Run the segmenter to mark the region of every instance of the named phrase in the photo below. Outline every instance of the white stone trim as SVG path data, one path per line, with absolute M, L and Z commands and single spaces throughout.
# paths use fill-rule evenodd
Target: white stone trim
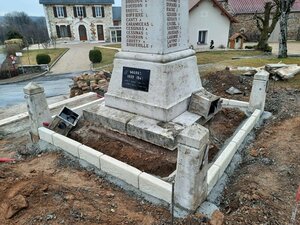
M 96 168 L 101 169 L 100 164 L 100 157 L 104 155 L 104 154 L 89 147 L 84 145 L 82 145 L 78 147 L 79 157 L 80 159 L 84 160 L 89 163 L 96 167 Z
M 53 134 L 54 136 L 55 132 L 44 127 L 40 127 L 39 129 L 38 127 L 38 131 L 40 139 L 49 143 L 53 144 L 53 140 L 52 136 Z
M 209 194 L 210 192 L 213 188 L 217 182 L 220 177 L 220 167 L 214 164 L 209 168 L 209 169 L 207 173 L 208 192 Z
M 72 155 L 78 158 L 79 158 L 79 154 L 78 149 L 82 144 L 78 142 L 64 136 L 57 133 L 56 133 L 52 135 L 53 141 L 53 145 L 62 149 Z
M 155 197 L 159 199 L 161 199 L 169 203 L 171 203 L 172 191 L 172 185 L 158 178 L 144 172 L 139 176 L 139 189 L 143 192 Z
M 101 170 L 115 177 L 116 177 L 137 188 L 139 187 L 139 176 L 142 172 L 139 170 L 127 164 L 109 156 L 105 155 L 104 155 L 100 157 Z

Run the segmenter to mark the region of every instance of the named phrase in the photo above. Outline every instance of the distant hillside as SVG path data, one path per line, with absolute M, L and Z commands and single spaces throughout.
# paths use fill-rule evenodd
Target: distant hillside
M 28 16 L 34 21 L 36 21 L 41 18 L 45 18 L 42 16 Z M 1 24 L 4 20 L 4 16 L 0 16 L 0 22 Z

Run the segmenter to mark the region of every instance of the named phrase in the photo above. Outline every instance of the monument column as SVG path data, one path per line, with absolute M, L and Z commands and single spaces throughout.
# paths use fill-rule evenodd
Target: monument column
M 116 54 L 113 72 L 108 91 L 105 97 L 105 102 L 106 106 L 134 113 L 161 121 L 170 121 L 187 110 L 189 101 L 192 93 L 198 91 L 202 88 L 194 51 L 188 48 L 188 20 L 189 14 L 188 1 L 184 0 L 122 0 L 122 51 Z

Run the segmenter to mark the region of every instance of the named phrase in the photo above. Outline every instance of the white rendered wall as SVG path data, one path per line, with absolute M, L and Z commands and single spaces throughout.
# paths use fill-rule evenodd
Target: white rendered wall
M 196 49 L 209 49 L 211 39 L 214 40 L 214 45 L 216 49 L 221 45 L 227 46 L 229 35 L 230 24 L 230 20 L 224 14 L 223 16 L 220 9 L 214 6 L 212 2 L 207 0 L 205 0 L 200 3 L 198 7 L 194 9 L 190 12 L 189 21 L 189 44 L 192 45 Z M 207 41 L 205 45 L 197 45 L 198 39 L 198 34 L 200 30 L 207 30 L 207 35 L 206 39 Z

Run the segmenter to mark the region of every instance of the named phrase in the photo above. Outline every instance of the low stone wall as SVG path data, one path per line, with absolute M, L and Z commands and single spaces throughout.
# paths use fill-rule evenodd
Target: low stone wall
M 18 73 L 21 74 L 27 74 L 38 73 L 42 73 L 48 71 L 49 71 L 49 67 L 48 64 L 43 64 L 39 65 L 19 65 L 18 68 Z

